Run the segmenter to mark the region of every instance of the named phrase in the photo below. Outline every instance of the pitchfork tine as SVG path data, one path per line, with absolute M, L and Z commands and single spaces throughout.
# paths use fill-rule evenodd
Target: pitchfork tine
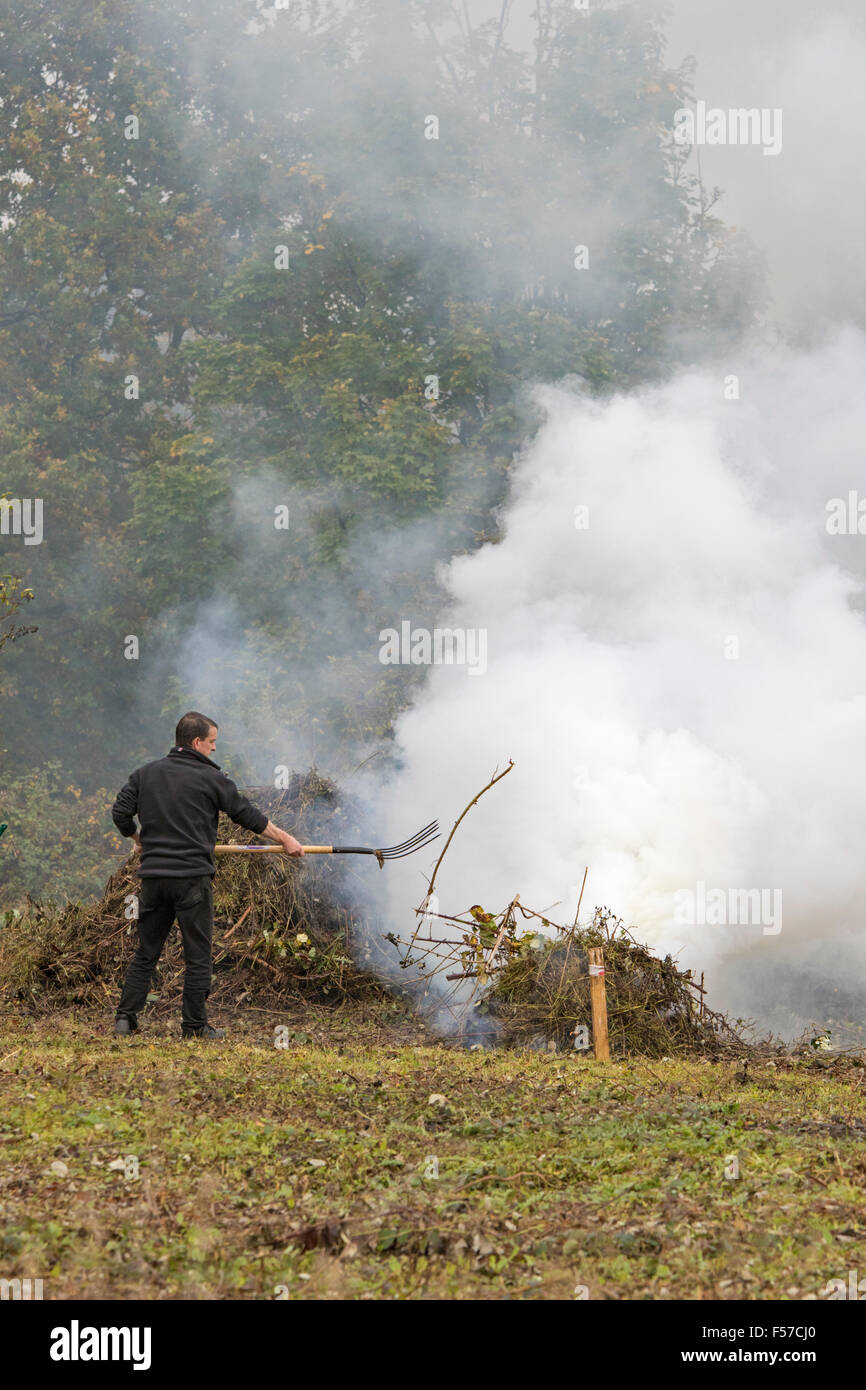
M 423 841 L 407 850 L 384 852 L 382 857 L 386 859 L 394 859 L 408 856 L 419 850 L 427 847 L 427 845 L 432 843 L 439 837 L 434 835 L 431 839 Z
M 439 820 L 431 820 L 430 826 L 426 826 L 400 845 L 392 845 L 387 849 L 379 849 L 378 853 L 385 859 L 402 859 L 419 849 L 423 849 L 439 838 Z
M 380 852 L 385 859 L 394 859 L 409 856 L 415 852 L 427 847 L 427 845 L 433 843 L 439 836 L 432 836 L 430 839 L 422 841 L 405 850 L 395 850 Z
M 408 848 L 425 839 L 438 831 L 438 824 L 433 822 L 415 835 L 395 846 L 388 848 L 386 852 L 392 852 L 396 850 L 403 850 Z
M 381 852 L 383 859 L 391 860 L 408 856 L 434 842 L 440 836 L 436 835 L 406 850 L 395 852 Z

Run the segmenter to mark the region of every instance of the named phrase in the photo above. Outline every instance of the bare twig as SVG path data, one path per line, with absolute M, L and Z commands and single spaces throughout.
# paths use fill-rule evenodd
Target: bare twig
M 464 818 L 471 808 L 476 805 L 482 796 L 511 771 L 514 765 L 513 760 L 509 759 L 508 765 L 502 773 L 495 772 L 491 779 L 485 787 L 481 789 L 465 808 L 454 824 L 434 868 L 428 887 L 427 900 L 432 895 L 433 887 L 437 873 L 456 831 Z
M 585 869 L 577 907 L 572 930 L 576 929 L 578 925 L 579 915 L 581 905 L 586 882 L 588 873 L 588 865 Z
M 252 902 L 250 904 L 241 916 L 225 934 L 223 939 L 226 940 L 240 927 L 251 911 L 253 905 Z

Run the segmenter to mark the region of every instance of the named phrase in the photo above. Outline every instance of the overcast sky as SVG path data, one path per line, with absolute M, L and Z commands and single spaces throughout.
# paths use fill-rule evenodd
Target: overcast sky
M 691 53 L 697 60 L 695 95 L 713 105 L 782 108 L 783 145 L 779 157 L 766 157 L 756 148 L 705 147 L 702 153 L 703 177 L 726 191 L 722 208 L 728 220 L 749 230 L 767 255 L 778 318 L 785 327 L 809 336 L 825 322 L 852 318 L 866 323 L 866 207 L 862 147 L 866 118 L 866 7 L 861 0 L 784 0 L 675 0 L 669 31 L 668 58 L 675 64 Z

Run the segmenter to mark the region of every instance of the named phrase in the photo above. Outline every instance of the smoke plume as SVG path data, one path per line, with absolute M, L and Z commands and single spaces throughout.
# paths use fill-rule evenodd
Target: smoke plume
M 589 865 L 586 904 L 609 905 L 656 947 L 708 972 L 714 1000 L 790 1032 L 826 1002 L 863 950 L 853 942 L 866 880 L 860 845 L 866 793 L 858 752 L 866 732 L 866 637 L 862 614 L 864 562 L 860 535 L 830 534 L 856 486 L 866 410 L 858 385 L 866 368 L 866 338 L 851 329 L 808 355 L 786 354 L 681 375 L 663 387 L 599 403 L 574 384 L 538 389 L 547 422 L 518 467 L 499 542 L 452 563 L 445 578 L 453 600 L 446 626 L 488 629 L 488 667 L 483 677 L 456 666 L 432 668 L 423 696 L 398 724 L 405 770 L 390 791 L 395 826 L 413 823 L 422 808 L 448 823 L 509 756 L 516 770 L 473 811 L 447 857 L 438 885 L 447 912 L 478 902 L 497 910 L 515 893 L 564 922 L 574 915 L 584 865 Z M 725 894 L 760 891 L 781 907 L 777 920 L 683 921 L 683 894 L 699 899 L 702 886 Z

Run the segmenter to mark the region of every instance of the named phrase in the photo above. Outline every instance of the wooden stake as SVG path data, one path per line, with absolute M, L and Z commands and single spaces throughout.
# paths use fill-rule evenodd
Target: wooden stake
M 594 1049 L 595 1060 L 610 1061 L 604 969 L 603 947 L 589 947 L 588 952 Z

